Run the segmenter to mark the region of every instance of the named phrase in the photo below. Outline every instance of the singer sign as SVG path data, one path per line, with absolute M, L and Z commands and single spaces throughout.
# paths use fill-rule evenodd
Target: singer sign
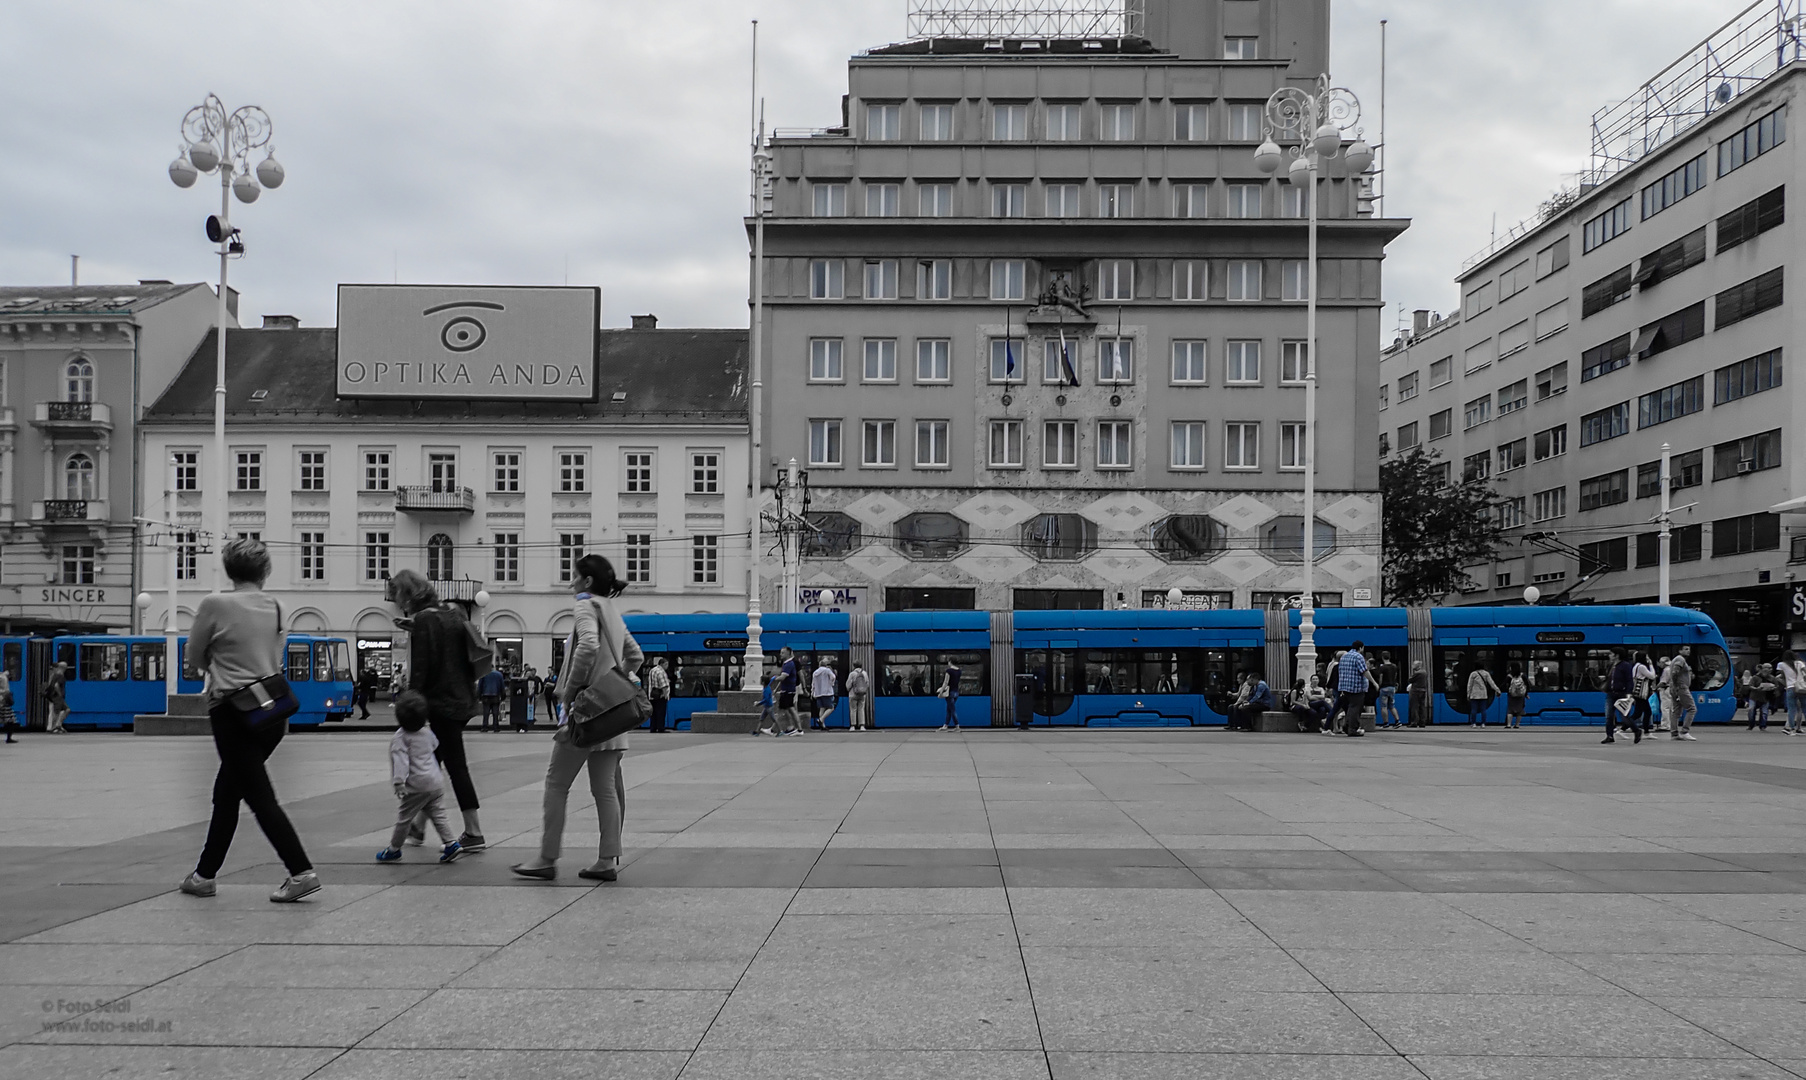
M 447 398 L 467 400 L 595 400 L 600 289 L 592 287 L 500 287 L 340 285 L 338 301 L 338 395 L 344 398 Z

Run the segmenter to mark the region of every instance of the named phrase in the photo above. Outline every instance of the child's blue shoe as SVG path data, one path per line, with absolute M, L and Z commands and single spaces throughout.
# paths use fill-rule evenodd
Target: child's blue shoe
M 402 857 L 402 850 L 395 848 L 386 847 L 377 853 L 376 857 L 376 861 L 381 862 L 392 862 L 399 861 Z
M 444 845 L 439 862 L 444 863 L 452 863 L 464 852 L 461 845 L 457 840 Z

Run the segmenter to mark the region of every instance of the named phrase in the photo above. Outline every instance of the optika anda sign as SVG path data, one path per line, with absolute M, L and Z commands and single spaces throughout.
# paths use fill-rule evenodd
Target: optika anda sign
M 348 398 L 447 398 L 465 400 L 595 400 L 596 357 L 601 291 L 593 287 L 485 287 L 341 285 L 339 289 L 338 394 Z

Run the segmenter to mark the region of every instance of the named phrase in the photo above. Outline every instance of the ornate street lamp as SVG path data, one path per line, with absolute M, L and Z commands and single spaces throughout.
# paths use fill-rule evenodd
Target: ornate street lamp
M 1263 173 L 1274 174 L 1289 155 L 1287 180 L 1303 188 L 1308 212 L 1307 322 L 1305 367 L 1304 509 L 1302 545 L 1304 576 L 1301 600 L 1300 643 L 1296 677 L 1307 680 L 1317 667 L 1314 633 L 1315 432 L 1317 380 L 1318 203 L 1316 182 L 1323 163 L 1342 155 L 1351 177 L 1364 173 L 1373 162 L 1373 153 L 1357 128 L 1355 141 L 1344 150 L 1343 135 L 1360 121 L 1360 100 L 1348 89 L 1330 86 L 1327 74 L 1319 77 L 1313 92 L 1290 86 L 1275 91 L 1265 104 L 1266 139 L 1255 152 L 1254 162 Z

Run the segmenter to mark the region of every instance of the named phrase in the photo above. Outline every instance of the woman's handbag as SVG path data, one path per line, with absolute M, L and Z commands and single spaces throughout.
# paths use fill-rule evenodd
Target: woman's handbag
M 225 701 L 238 711 L 245 726 L 255 730 L 276 722 L 285 720 L 299 710 L 299 702 L 282 673 L 274 673 L 226 694 Z
M 578 748 L 591 748 L 637 727 L 651 715 L 651 704 L 645 692 L 620 671 L 620 659 L 614 653 L 605 631 L 599 607 L 597 613 L 599 647 L 598 672 L 569 704 L 567 726 L 572 744 Z M 604 650 L 608 654 L 606 667 L 602 666 Z

